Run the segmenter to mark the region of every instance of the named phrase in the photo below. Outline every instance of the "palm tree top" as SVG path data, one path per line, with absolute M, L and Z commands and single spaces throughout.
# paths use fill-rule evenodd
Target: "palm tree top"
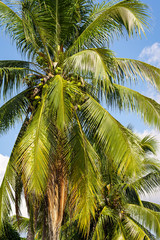
M 117 107 L 121 110 L 130 110 L 139 114 L 145 122 L 158 128 L 160 124 L 160 105 L 153 100 L 124 86 L 126 82 L 134 83 L 141 80 L 146 80 L 160 90 L 160 69 L 137 60 L 120 58 L 116 58 L 114 53 L 109 49 L 109 45 L 115 38 L 126 35 L 128 36 L 141 35 L 148 26 L 148 7 L 140 1 L 134 0 L 115 0 L 96 4 L 92 1 L 76 0 L 27 0 L 23 1 L 0 1 L 0 25 L 16 44 L 21 53 L 28 57 L 29 61 L 0 61 L 0 69 L 1 73 L 0 86 L 4 97 L 16 87 L 25 86 L 23 91 L 5 103 L 0 109 L 0 133 L 4 132 L 15 125 L 16 121 L 22 120 L 23 124 L 13 149 L 5 175 L 0 190 L 0 217 L 9 209 L 5 204 L 12 196 L 16 203 L 17 215 L 21 196 L 17 194 L 23 188 L 30 216 L 33 217 L 41 207 L 45 205 L 47 213 L 42 211 L 52 222 L 53 231 L 59 232 L 68 193 L 74 217 L 79 219 L 79 226 L 86 236 L 89 234 L 91 219 L 96 217 L 97 202 L 102 196 L 101 192 L 103 184 L 101 173 L 101 159 L 112 159 L 114 165 L 118 166 L 117 176 L 139 176 L 143 168 L 145 151 L 139 139 L 119 122 L 105 109 L 100 104 L 102 99 L 106 101 L 107 106 Z M 54 219 L 53 210 L 60 209 L 56 214 L 58 220 Z M 57 204 L 51 200 L 58 196 Z M 143 143 L 148 149 L 147 140 Z M 16 192 L 16 199 L 11 193 Z M 32 206 L 35 199 L 37 206 Z M 142 190 L 146 187 L 142 183 Z M 34 223 L 32 218 L 30 224 Z

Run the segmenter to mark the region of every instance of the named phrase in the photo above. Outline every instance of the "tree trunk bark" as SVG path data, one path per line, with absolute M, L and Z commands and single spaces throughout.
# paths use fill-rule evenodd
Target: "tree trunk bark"
M 57 169 L 53 169 L 48 190 L 47 194 L 48 196 L 48 206 L 49 226 L 49 236 L 50 234 L 49 240 L 59 240 L 60 229 L 61 227 L 64 211 L 66 203 L 67 195 L 67 180 L 65 175 L 65 171 L 63 167 L 58 164 L 59 165 Z
M 42 236 L 42 240 L 49 240 L 49 236 L 47 235 L 49 235 L 48 230 L 48 203 L 47 196 L 45 196 L 44 201 L 42 207 L 43 205 L 43 223 Z
M 34 235 L 30 224 L 28 227 L 27 240 L 34 240 Z

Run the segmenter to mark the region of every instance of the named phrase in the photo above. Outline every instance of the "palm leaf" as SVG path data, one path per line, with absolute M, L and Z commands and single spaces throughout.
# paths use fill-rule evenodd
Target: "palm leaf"
M 27 98 L 27 94 L 32 90 L 28 89 L 20 93 L 11 99 L 3 105 L 0 109 L 0 132 L 1 134 L 5 132 L 9 129 L 14 126 L 16 122 L 21 120 L 22 121 L 24 116 L 26 115 L 27 109 L 29 105 L 29 102 Z
M 119 107 L 121 111 L 121 109 L 128 110 L 128 111 L 137 112 L 141 117 L 147 124 L 151 125 L 151 124 L 158 128 L 159 128 L 160 124 L 159 125 L 160 117 L 160 104 L 150 98 L 146 97 L 138 92 L 133 90 L 126 87 L 115 84 L 114 84 L 111 92 L 108 93 L 107 98 L 112 107 Z
M 11 201 L 14 202 L 15 200 L 13 193 L 15 185 L 15 170 L 12 162 L 9 160 L 6 170 L 6 171 L 3 178 L 0 188 L 0 226 L 1 226 L 3 221 L 5 217 L 9 215 L 12 210 Z
M 24 38 L 24 36 L 22 20 L 19 14 L 13 11 L 12 7 L 7 6 L 4 2 L 0 1 L 0 24 L 3 28 L 7 34 L 9 34 L 12 39 L 17 40 L 17 47 L 20 43 L 19 39 L 22 38 L 20 39 Z
M 71 202 L 74 209 L 74 217 L 78 219 L 79 226 L 81 231 L 83 230 L 84 235 L 88 235 L 90 230 L 90 226 L 91 216 L 95 217 L 96 204 L 96 200 L 101 196 L 98 196 L 101 187 L 100 182 L 98 167 L 95 162 L 99 162 L 99 158 L 94 149 L 87 139 L 83 131 L 79 121 L 76 116 L 76 121 L 75 125 L 73 129 L 71 142 L 70 142 L 72 150 L 71 160 L 70 167 L 70 174 L 71 196 Z
M 4 100 L 8 95 L 13 95 L 13 94 L 15 90 L 19 90 L 20 88 L 24 87 L 25 83 L 25 81 L 23 80 L 26 75 L 30 73 L 37 75 L 37 76 L 41 76 L 42 74 L 37 71 L 36 68 L 37 67 L 36 64 L 30 62 L 18 60 L 4 60 L 0 61 L 0 94 L 3 93 Z
M 160 212 L 160 205 L 155 203 L 144 201 L 142 201 L 143 205 L 145 208 L 150 208 L 148 209 L 152 210 L 156 212 Z
M 25 217 L 21 216 L 19 216 L 19 222 L 18 224 L 16 216 L 13 216 L 12 219 L 13 226 L 18 230 L 19 230 L 23 233 L 28 231 L 29 221 L 29 219 Z
M 54 41 L 55 27 L 53 21 L 53 17 L 50 11 L 47 6 L 44 2 L 36 1 L 26 1 L 22 3 L 22 19 L 24 30 L 24 35 L 25 35 L 24 39 L 20 39 L 21 41 L 21 48 L 24 53 L 28 53 L 29 56 L 34 55 L 39 52 L 45 52 L 48 64 L 49 64 L 51 68 L 51 58 L 50 54 L 49 49 L 52 49 L 55 43 Z
M 146 135 L 141 141 L 142 148 L 143 148 L 146 153 L 149 153 L 156 154 L 158 148 L 158 144 L 156 139 L 155 138 L 155 137 L 148 135 Z
M 148 173 L 148 174 L 136 181 L 132 183 L 135 187 L 137 190 L 138 191 L 143 194 L 150 193 L 152 193 L 153 192 L 155 188 L 160 186 L 160 180 L 159 173 Z
M 106 223 L 108 219 L 112 219 L 115 220 L 115 216 L 113 210 L 112 210 L 106 206 L 102 209 L 102 210 L 98 219 L 94 232 L 92 238 L 92 240 L 98 240 L 105 239 L 104 224 L 105 223 Z
M 102 86 L 103 90 L 103 91 L 108 90 L 111 85 L 111 79 L 112 73 L 110 69 L 113 63 L 113 54 L 110 50 L 106 49 L 102 49 L 94 48 L 93 49 L 89 49 L 81 51 L 77 53 L 66 59 L 64 64 L 66 71 L 70 72 L 79 73 L 79 75 L 84 76 L 84 78 L 87 76 L 91 76 L 91 79 L 94 79 L 92 85 L 93 83 L 94 87 L 99 87 L 99 91 L 100 90 Z
M 127 210 L 131 217 L 141 224 L 146 228 L 150 230 L 152 233 L 152 230 L 158 239 L 160 236 L 160 214 L 155 212 L 154 211 L 147 208 L 132 204 L 128 204 L 127 206 Z
M 47 117 L 48 112 L 45 112 L 45 108 L 46 94 L 43 94 L 42 102 L 38 108 L 29 126 L 28 127 L 26 132 L 17 146 L 17 151 L 14 152 L 14 157 L 17 162 L 17 165 L 20 166 L 22 172 L 24 176 L 24 180 L 26 181 L 26 189 L 30 192 L 34 191 L 37 194 L 43 194 L 46 187 L 46 183 L 48 174 L 48 164 L 50 160 L 50 155 L 51 145 L 54 152 L 55 137 L 54 139 L 54 130 L 50 129 L 51 125 Z
M 149 158 L 145 158 L 143 161 L 143 165 L 141 171 L 141 178 L 139 175 L 138 178 L 136 180 L 131 178 L 128 185 L 131 186 L 132 186 L 140 193 L 144 194 L 153 192 L 156 187 L 159 187 L 160 183 L 160 165 L 158 160 L 153 159 Z
M 118 223 L 115 227 L 114 232 L 111 237 L 112 240 L 127 240 L 125 230 L 124 232 L 123 226 L 119 220 Z
M 104 109 L 96 100 L 89 96 L 88 98 L 82 106 L 82 113 L 84 124 L 84 126 L 88 132 L 89 128 L 94 134 L 94 138 L 101 144 L 101 148 L 104 150 L 106 154 L 108 153 L 117 164 L 118 168 L 118 174 L 125 173 L 126 169 L 129 168 L 127 171 L 129 174 L 129 169 L 138 173 L 140 170 L 139 168 L 141 164 L 139 160 L 139 155 L 142 151 L 137 138 L 135 138 L 133 134 L 129 130 L 125 128 Z
M 123 228 L 127 235 L 127 239 L 138 240 L 142 240 L 146 239 L 147 240 L 151 240 L 142 228 L 131 218 L 127 216 L 125 216 L 124 222 L 122 224 Z
M 48 108 L 52 109 L 51 110 L 50 115 L 51 119 L 56 122 L 57 127 L 63 131 L 71 120 L 71 118 L 73 110 L 72 98 L 76 97 L 75 96 L 75 94 L 79 93 L 79 91 L 78 87 L 74 84 L 70 84 L 59 75 L 56 75 L 53 79 L 47 91 L 47 95 L 48 103 L 47 102 Z
M 128 79 L 131 81 L 138 79 L 139 76 L 142 80 L 145 80 L 152 84 L 154 86 L 159 90 L 160 90 L 160 83 L 159 79 L 160 75 L 160 69 L 158 68 L 143 62 L 137 60 L 120 58 L 116 58 L 115 61 L 115 72 L 118 78 L 119 82 L 124 82 L 124 76 L 126 80 L 127 79 Z
M 73 50 L 78 51 L 84 48 L 102 46 L 104 45 L 104 41 L 110 41 L 113 37 L 116 33 L 118 35 L 123 34 L 125 28 L 129 36 L 134 33 L 140 34 L 141 30 L 144 33 L 143 26 L 147 27 L 147 20 L 146 5 L 141 3 L 134 0 L 130 1 L 125 0 L 121 1 L 118 0 L 116 1 L 113 0 L 106 4 L 104 1 L 101 5 L 96 5 L 91 13 L 88 17 L 87 21 L 82 27 L 80 36 L 76 39 L 73 45 L 69 51 Z

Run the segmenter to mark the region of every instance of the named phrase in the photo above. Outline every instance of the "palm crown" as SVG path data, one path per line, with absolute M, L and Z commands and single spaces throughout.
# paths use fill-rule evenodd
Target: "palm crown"
M 143 165 L 142 158 L 144 151 L 139 141 L 132 132 L 123 126 L 105 109 L 100 104 L 101 99 L 105 100 L 107 104 L 125 110 L 137 111 L 146 122 L 159 128 L 160 105 L 153 100 L 142 95 L 124 86 L 128 79 L 131 83 L 138 79 L 147 80 L 159 90 L 160 86 L 159 80 L 160 69 L 139 61 L 130 59 L 116 58 L 114 54 L 107 46 L 114 38 L 124 34 L 131 35 L 145 33 L 143 28 L 148 27 L 147 20 L 147 6 L 136 0 L 111 1 L 96 5 L 92 1 L 58 0 L 35 1 L 26 0 L 17 2 L 0 2 L 0 11 L 1 25 L 9 35 L 16 43 L 18 49 L 29 58 L 29 61 L 0 61 L 1 77 L 1 91 L 4 97 L 11 93 L 14 88 L 25 85 L 25 89 L 7 102 L 0 109 L 0 133 L 5 132 L 19 120 L 24 119 L 23 124 L 12 152 L 0 190 L 1 202 L 0 213 L 2 218 L 5 212 L 9 210 L 9 199 L 14 198 L 12 189 L 16 193 L 15 197 L 17 216 L 19 208 L 22 186 L 24 191 L 28 209 L 31 219 L 31 223 L 36 222 L 36 217 L 39 213 L 39 206 L 47 206 L 43 212 L 45 217 L 44 228 L 49 225 L 49 230 L 45 230 L 43 234 L 46 236 L 46 231 L 50 231 L 51 238 L 58 239 L 59 232 L 67 199 L 68 192 L 73 216 L 79 219 L 79 226 L 85 235 L 89 234 L 89 229 L 91 217 L 95 217 L 96 205 L 99 200 L 103 182 L 100 172 L 101 155 L 105 156 L 105 159 L 112 159 L 118 167 L 117 175 L 124 176 L 131 173 L 135 175 L 141 172 Z M 33 233 L 36 225 L 31 224 Z
M 91 219 L 90 233 L 88 238 L 93 240 L 98 239 L 98 240 L 105 239 L 117 240 L 122 239 L 140 239 L 142 240 L 149 239 L 153 240 L 159 237 L 159 205 L 157 204 L 145 201 L 141 201 L 140 195 L 147 192 L 147 193 L 152 192 L 154 187 L 158 186 L 160 178 L 159 175 L 159 161 L 155 160 L 151 154 L 155 154 L 157 144 L 153 137 L 147 136 L 141 140 L 141 146 L 144 150 L 144 154 L 141 160 L 141 171 L 136 176 L 133 171 L 129 171 L 127 170 L 124 176 L 118 174 L 119 168 L 111 158 L 106 159 L 105 156 L 101 158 L 102 165 L 101 170 L 104 186 L 103 184 L 103 188 L 101 201 L 97 203 L 96 215 L 94 219 Z M 68 214 L 65 214 L 65 219 L 61 233 L 61 239 L 87 239 L 78 231 L 77 224 L 78 221 L 73 222 L 68 216 Z

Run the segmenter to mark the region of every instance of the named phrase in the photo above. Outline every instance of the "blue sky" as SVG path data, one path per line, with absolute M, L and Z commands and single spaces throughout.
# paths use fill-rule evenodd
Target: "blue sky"
M 160 0 L 143 0 L 143 2 L 149 5 L 151 13 L 151 26 L 149 31 L 146 31 L 146 39 L 143 35 L 141 39 L 136 37 L 129 39 L 123 38 L 114 41 L 114 43 L 110 46 L 112 50 L 116 53 L 116 56 L 121 57 L 140 59 L 144 61 L 148 62 L 160 67 L 160 11 L 159 13 L 160 5 Z M 0 177 L 5 168 L 6 164 L 7 157 L 3 156 L 9 156 L 10 154 L 20 126 L 20 124 L 16 124 L 15 129 L 10 130 L 6 135 L 0 136 Z M 154 134 L 158 135 L 157 131 L 151 129 L 144 125 L 140 118 L 138 119 L 135 114 L 121 114 L 114 110 L 113 114 L 118 120 L 126 126 L 130 123 L 132 124 L 136 132 L 138 132 L 142 134 L 150 132 Z M 10 59 L 14 60 L 21 59 L 21 55 L 17 52 L 16 48 L 7 37 L 4 36 L 4 34 L 0 34 L 0 60 L 5 60 Z M 139 84 L 135 89 L 148 96 L 154 98 L 160 102 L 160 95 L 150 86 L 145 87 L 143 84 Z

